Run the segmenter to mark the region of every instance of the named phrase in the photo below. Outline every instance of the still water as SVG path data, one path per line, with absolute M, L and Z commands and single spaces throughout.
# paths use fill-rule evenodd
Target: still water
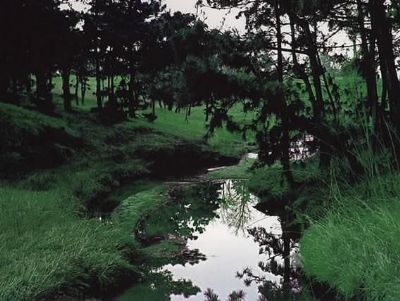
M 288 234 L 285 215 L 273 216 L 255 209 L 258 199 L 247 191 L 247 181 L 235 181 L 229 180 L 216 183 L 177 184 L 172 193 L 173 202 L 152 216 L 145 222 L 144 227 L 149 235 L 159 235 L 161 229 L 168 232 L 168 237 L 179 237 L 183 242 L 185 254 L 190 254 L 186 260 L 181 260 L 153 268 L 144 282 L 134 286 L 115 300 L 121 301 L 148 300 L 196 301 L 211 300 L 246 300 L 250 301 L 265 300 L 310 300 L 304 296 L 304 290 L 300 284 L 300 273 L 298 272 L 297 239 Z

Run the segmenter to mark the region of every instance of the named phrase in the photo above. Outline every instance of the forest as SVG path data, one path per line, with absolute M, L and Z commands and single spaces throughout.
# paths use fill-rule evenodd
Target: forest
M 268 301 L 310 300 L 328 301 L 400 301 L 400 137 L 400 2 L 393 0 L 1 0 L 0 19 L 0 301 L 64 300 L 133 301 Z M 220 27 L 210 25 L 211 11 L 222 16 Z M 182 8 L 185 1 L 194 2 L 191 13 Z M 244 25 L 240 31 L 227 16 Z M 174 3 L 183 9 L 169 8 Z

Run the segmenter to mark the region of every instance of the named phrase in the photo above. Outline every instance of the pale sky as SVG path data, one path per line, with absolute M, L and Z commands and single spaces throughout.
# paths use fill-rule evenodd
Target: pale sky
M 239 11 L 236 9 L 230 10 L 219 10 L 207 8 L 203 8 L 198 12 L 198 16 L 208 24 L 210 28 L 225 29 L 229 29 L 233 28 L 238 30 L 239 32 L 244 33 L 245 31 L 245 22 L 244 18 L 236 19 L 236 17 Z M 191 13 L 196 14 L 197 12 L 195 5 L 197 1 L 195 0 L 162 0 L 162 3 L 167 5 L 167 9 L 169 9 L 173 12 L 178 11 L 185 13 Z M 84 10 L 86 6 L 77 0 L 69 0 L 75 10 Z
M 199 17 L 203 20 L 208 24 L 210 28 L 215 28 L 219 29 L 223 26 L 222 28 L 227 29 L 236 29 L 243 34 L 245 31 L 245 18 L 236 19 L 239 10 L 235 9 L 229 10 L 219 10 L 208 8 L 202 8 L 199 12 Z M 168 8 L 172 11 L 179 11 L 187 13 L 192 13 L 196 14 L 197 12 L 195 5 L 197 1 L 195 0 L 163 0 L 163 4 L 166 4 Z
M 241 33 L 245 33 L 245 21 L 244 17 L 236 19 L 239 11 L 238 9 L 226 10 L 219 10 L 208 8 L 202 8 L 198 16 L 208 24 L 210 28 L 225 29 L 237 29 Z M 178 11 L 196 14 L 197 11 L 195 5 L 197 1 L 195 0 L 162 0 L 164 5 L 165 3 L 171 11 Z M 345 32 L 341 31 L 335 35 L 331 41 L 336 43 L 339 45 L 352 45 L 352 42 L 348 38 Z M 352 49 L 350 48 L 345 50 L 337 49 L 334 53 L 350 54 L 351 56 Z M 327 26 L 322 26 L 322 32 L 328 32 Z
M 226 10 L 220 10 L 208 8 L 201 8 L 198 12 L 195 6 L 197 0 L 162 0 L 162 3 L 167 5 L 167 8 L 173 12 L 178 11 L 185 13 L 190 13 L 197 14 L 199 18 L 207 23 L 210 28 L 225 29 L 237 29 L 239 33 L 245 33 L 245 18 L 235 19 L 239 11 L 238 9 Z M 335 42 L 339 45 L 352 45 L 345 32 L 339 32 L 330 42 Z M 81 10 L 86 7 L 78 0 L 69 0 L 75 10 Z M 350 54 L 352 49 L 348 49 L 344 51 L 337 48 L 336 53 L 346 53 Z M 327 27 L 321 24 L 323 32 L 327 32 Z

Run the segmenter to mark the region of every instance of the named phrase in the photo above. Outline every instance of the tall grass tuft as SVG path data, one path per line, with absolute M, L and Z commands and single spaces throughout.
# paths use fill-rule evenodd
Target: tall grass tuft
M 86 287 L 90 282 L 102 286 L 110 285 L 118 271 L 133 269 L 121 250 L 128 247 L 129 235 L 108 224 L 95 220 L 80 219 L 74 214 L 73 209 L 67 204 L 72 204 L 70 198 L 57 190 L 53 190 L 37 192 L 8 187 L 0 187 L 0 194 L 0 259 L 0 300 L 33 300 L 41 296 L 46 296 L 67 290 L 77 290 Z
M 319 281 L 327 283 L 346 297 L 362 296 L 367 300 L 385 301 L 400 300 L 400 175 L 396 166 L 396 160 L 393 156 L 393 148 L 397 141 L 392 140 L 389 146 L 373 141 L 370 126 L 364 126 L 364 137 L 358 140 L 360 144 L 354 146 L 352 151 L 362 165 L 365 172 L 362 178 L 357 183 L 346 181 L 348 172 L 344 164 L 337 161 L 331 167 L 331 182 L 329 190 L 329 205 L 321 216 L 314 219 L 310 228 L 306 230 L 301 241 L 300 251 L 306 275 L 311 276 Z

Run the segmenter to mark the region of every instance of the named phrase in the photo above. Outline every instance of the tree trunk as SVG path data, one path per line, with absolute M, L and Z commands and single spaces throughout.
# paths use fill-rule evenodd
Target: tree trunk
M 312 86 L 308 76 L 304 70 L 300 65 L 298 62 L 296 51 L 297 46 L 295 24 L 293 15 L 289 15 L 290 21 L 291 33 L 292 45 L 291 49 L 292 49 L 293 68 L 294 73 L 302 79 L 306 87 L 307 92 L 309 96 L 309 99 L 311 103 L 315 103 L 316 101 Z
M 18 92 L 18 80 L 16 78 L 12 78 L 11 83 L 11 93 L 15 99 L 14 98 L 13 102 L 17 102 Z
M 99 61 L 99 57 L 98 59 L 99 54 L 97 52 L 96 57 L 96 97 L 98 109 L 101 110 L 103 107 L 102 95 L 101 82 L 100 68 Z
M 385 80 L 388 93 L 391 120 L 396 129 L 400 129 L 400 107 L 399 103 L 400 99 L 400 84 L 398 79 L 393 48 L 393 39 L 390 22 L 386 14 L 385 1 L 383 0 L 370 0 L 369 5 L 371 16 L 371 24 L 372 30 L 377 39 L 377 43 L 380 56 L 381 65 L 383 68 L 382 72 L 386 73 L 386 78 L 383 77 L 382 80 Z
M 128 104 L 128 108 L 130 117 L 135 117 L 137 102 L 135 88 L 135 77 L 133 72 L 131 72 L 128 87 L 128 97 L 129 95 Z
M 336 99 L 334 99 L 329 86 L 327 77 L 325 72 L 322 72 L 322 76 L 326 92 L 327 92 L 329 100 L 332 110 L 334 119 L 336 124 L 340 123 L 339 122 L 338 115 L 338 111 L 336 107 L 335 100 Z M 317 57 L 318 63 L 322 68 L 322 64 L 320 56 L 318 52 L 317 53 Z
M 322 67 L 319 63 L 318 58 L 318 50 L 312 34 L 307 21 L 303 20 L 301 23 L 303 29 L 305 33 L 307 38 L 308 48 L 308 56 L 310 60 L 310 64 L 316 97 L 314 105 L 314 118 L 316 122 L 321 122 L 324 114 L 324 103 L 323 96 L 321 79 L 320 77 L 322 73 Z
M 84 105 L 85 104 L 85 100 L 87 85 L 86 78 L 83 76 L 82 75 L 80 80 L 81 82 L 81 105 Z
M 35 73 L 36 81 L 36 95 L 38 99 L 42 99 L 46 98 L 47 89 L 46 78 L 44 72 L 39 71 Z
M 115 96 L 115 85 L 114 74 L 111 74 L 110 77 L 110 83 L 109 94 L 113 103 L 113 106 L 116 108 L 114 109 L 118 109 L 118 105 L 117 98 Z
M 283 167 L 283 171 L 286 178 L 290 187 L 294 187 L 294 181 L 292 172 L 290 166 L 290 138 L 288 122 L 289 122 L 288 110 L 286 96 L 284 92 L 283 68 L 282 37 L 281 23 L 280 12 L 280 8 L 278 2 L 279 1 L 275 1 L 275 16 L 276 20 L 277 40 L 277 58 L 278 62 L 277 67 L 278 80 L 280 84 L 279 91 L 279 97 L 282 103 L 281 110 L 282 134 L 281 150 L 282 152 L 281 159 L 281 163 Z
M 79 90 L 79 82 L 80 84 L 79 76 L 78 74 L 74 75 L 76 76 L 75 87 L 75 96 L 74 94 L 75 98 L 76 106 L 79 106 L 79 94 L 78 96 Z
M 103 107 L 101 83 L 100 64 L 100 55 L 99 44 L 97 40 L 97 38 L 99 35 L 98 26 L 98 22 L 99 14 L 97 0 L 96 1 L 95 5 L 96 11 L 95 10 L 96 26 L 96 39 L 95 48 L 96 46 L 95 55 L 95 61 L 96 91 L 96 97 L 98 110 L 101 111 Z
M 291 257 L 290 259 L 291 251 L 291 241 L 289 229 L 289 225 L 291 221 L 289 212 L 290 211 L 286 210 L 281 217 L 282 221 L 281 223 L 282 227 L 282 236 L 283 244 L 282 255 L 284 263 L 283 274 L 283 292 L 285 299 L 289 300 L 290 291 L 291 285 L 290 281 L 291 277 Z
M 28 94 L 31 94 L 32 90 L 32 83 L 31 74 L 29 73 L 26 77 L 26 90 Z
M 66 112 L 70 112 L 72 111 L 72 107 L 71 104 L 72 98 L 70 90 L 70 68 L 64 68 L 62 71 L 62 85 L 64 104 L 64 109 Z
M 45 71 L 40 70 L 35 72 L 36 82 L 36 91 L 37 103 L 39 110 L 48 114 L 52 113 L 54 109 L 51 99 L 49 84 L 49 80 L 48 76 Z
M 361 0 L 357 0 L 358 20 L 359 29 L 361 38 L 361 44 L 363 60 L 363 65 L 364 69 L 363 75 L 366 81 L 367 93 L 367 107 L 373 119 L 374 125 L 376 125 L 376 117 L 378 96 L 377 93 L 376 72 L 375 61 L 375 39 L 372 34 L 369 40 L 368 35 L 365 26 L 365 14 L 363 9 Z M 371 44 L 369 49 L 368 45 L 368 39 Z
M 310 64 L 313 81 L 314 85 L 315 95 L 315 100 L 313 104 L 313 119 L 316 126 L 320 125 L 323 121 L 324 113 L 324 102 L 323 95 L 321 78 L 320 77 L 323 71 L 323 70 L 318 58 L 319 57 L 317 48 L 316 41 L 310 29 L 310 26 L 307 20 L 302 19 L 298 18 L 298 23 L 305 33 L 307 46 L 307 54 L 310 60 Z M 320 158 L 320 166 L 325 169 L 329 168 L 331 160 L 331 154 L 328 142 L 323 140 L 323 136 L 319 138 Z

